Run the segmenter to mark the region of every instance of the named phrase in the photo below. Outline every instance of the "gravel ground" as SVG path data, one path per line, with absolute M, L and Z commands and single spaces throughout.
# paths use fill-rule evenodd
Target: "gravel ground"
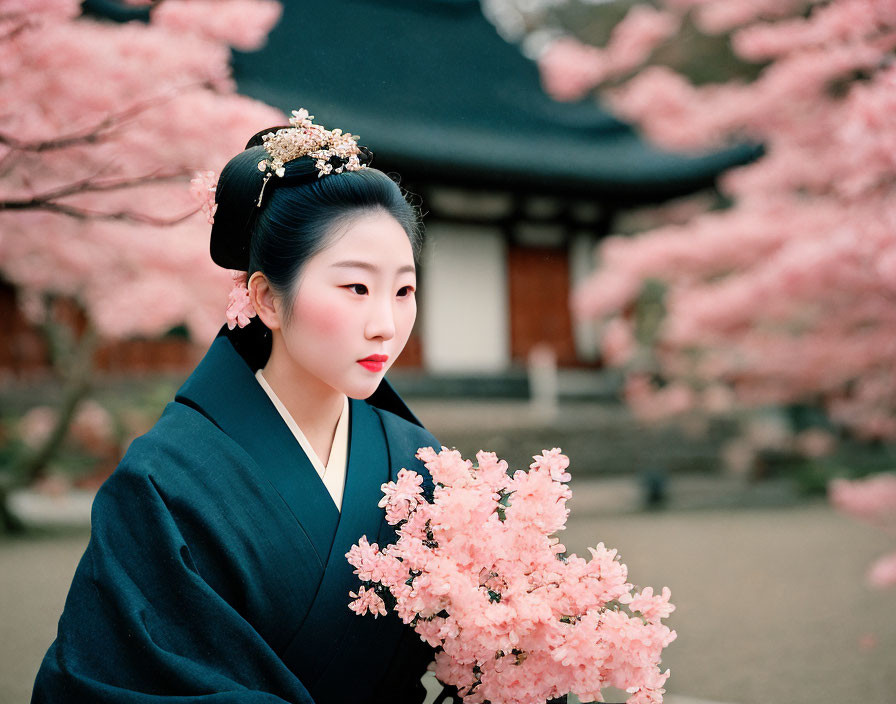
M 569 550 L 580 553 L 599 540 L 618 549 L 629 570 L 630 581 L 643 585 L 670 587 L 677 610 L 667 621 L 680 635 L 668 648 L 665 663 L 673 671 L 667 686 L 668 693 L 736 704 L 758 703 L 807 704 L 860 701 L 864 704 L 892 704 L 896 697 L 896 590 L 877 592 L 864 585 L 863 575 L 872 560 L 894 546 L 885 536 L 833 512 L 824 502 L 785 508 L 755 508 L 617 515 L 590 512 L 587 494 L 602 491 L 598 485 L 587 485 L 570 502 L 572 515 L 564 542 Z
M 48 533 L 13 539 L 0 539 L 0 619 L 3 635 L 0 645 L 0 703 L 15 704 L 28 702 L 33 681 L 43 655 L 55 637 L 56 626 L 75 568 L 89 537 L 85 530 L 66 533 Z
M 809 704 L 860 700 L 864 704 L 892 704 L 896 685 L 896 590 L 876 593 L 865 586 L 861 577 L 871 561 L 891 546 L 885 536 L 836 514 L 824 502 L 762 508 L 678 509 L 649 513 L 615 509 L 632 500 L 623 483 L 594 480 L 573 481 L 572 514 L 563 540 L 569 550 L 581 553 L 600 540 L 619 550 L 634 582 L 655 587 L 670 586 L 677 609 L 668 622 L 680 635 L 668 649 L 665 664 L 672 668 L 667 704 L 695 704 L 699 702 Z M 0 658 L 0 703 L 27 702 L 38 664 L 53 637 L 70 579 L 88 537 L 85 531 L 33 533 L 29 538 L 0 540 L 0 623 L 4 624 Z

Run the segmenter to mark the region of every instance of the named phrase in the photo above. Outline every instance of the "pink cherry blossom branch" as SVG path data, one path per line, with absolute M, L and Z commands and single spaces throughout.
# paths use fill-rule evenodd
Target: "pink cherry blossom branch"
M 199 212 L 200 208 L 195 208 L 180 215 L 169 218 L 160 218 L 129 210 L 106 212 L 52 202 L 31 208 L 67 216 L 80 220 L 121 221 L 163 227 L 172 226 L 183 222 Z M 0 210 L 2 210 L 2 204 L 0 204 Z
M 35 26 L 35 23 L 25 18 L 20 18 L 20 16 L 11 14 L 0 15 L 0 22 L 12 22 L 19 19 L 9 30 L 0 36 L 0 42 L 8 41 L 13 39 L 26 30 Z
M 659 669 L 662 650 L 675 639 L 675 633 L 659 621 L 673 612 L 668 587 L 656 596 L 649 587 L 636 594 L 617 553 L 601 544 L 590 549 L 591 561 L 574 555 L 562 556 L 564 549 L 554 536 L 566 526 L 570 460 L 556 448 L 536 456 L 528 470 L 512 471 L 492 453 L 477 452 L 478 466 L 462 458 L 456 450 L 421 448 L 417 455 L 431 475 L 435 487 L 431 501 L 422 492 L 422 475 L 402 469 L 395 481 L 382 485 L 387 523 L 396 527 L 397 542 L 381 549 L 362 536 L 346 555 L 364 586 L 350 593 L 349 608 L 359 614 L 385 615 L 389 611 L 385 599 L 392 601 L 397 615 L 435 649 L 435 675 L 444 683 L 456 686 L 465 702 L 493 701 L 538 704 L 572 691 L 587 701 L 600 700 L 602 687 L 612 686 L 629 691 L 629 704 L 661 704 L 667 672 Z
M 148 110 L 165 104 L 174 100 L 181 94 L 199 87 L 208 87 L 206 82 L 191 82 L 171 89 L 162 95 L 158 95 L 135 102 L 125 109 L 108 115 L 93 124 L 70 133 L 56 136 L 49 139 L 31 141 L 19 139 L 12 135 L 0 132 L 0 143 L 15 151 L 35 153 L 63 149 L 82 144 L 94 144 L 110 137 L 112 131 Z
M 39 202 L 51 201 L 77 194 L 92 192 L 103 192 L 138 187 L 148 183 L 169 182 L 180 180 L 191 172 L 186 169 L 166 170 L 159 169 L 143 175 L 119 179 L 109 179 L 101 180 L 92 176 L 67 184 L 56 189 L 37 196 L 33 196 L 31 200 L 13 201 L 7 200 L 5 203 L 26 203 L 32 200 Z M 0 201 L 0 210 L 4 207 L 4 201 Z M 28 206 L 12 206 L 17 209 Z
M 190 172 L 184 169 L 172 171 L 157 171 L 140 176 L 122 179 L 95 180 L 95 177 L 89 177 L 61 187 L 29 198 L 0 200 L 0 211 L 40 210 L 68 216 L 78 219 L 125 221 L 160 226 L 171 226 L 184 221 L 200 210 L 198 206 L 172 218 L 159 218 L 131 210 L 105 211 L 59 202 L 62 198 L 89 193 L 97 193 L 122 190 L 144 186 L 151 183 L 173 182 L 181 179 Z

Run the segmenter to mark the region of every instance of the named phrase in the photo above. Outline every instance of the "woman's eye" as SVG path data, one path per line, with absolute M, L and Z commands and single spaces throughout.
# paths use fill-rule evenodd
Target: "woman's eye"
M 359 295 L 365 295 L 369 292 L 365 284 L 351 284 L 343 287 L 350 290 Z
M 405 297 L 410 295 L 414 292 L 414 288 L 411 286 L 404 286 L 399 289 L 397 293 L 398 297 Z

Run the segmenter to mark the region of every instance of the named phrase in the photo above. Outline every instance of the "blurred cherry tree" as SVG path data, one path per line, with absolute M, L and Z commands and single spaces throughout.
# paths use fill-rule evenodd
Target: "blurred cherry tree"
M 59 446 L 79 404 L 89 391 L 96 340 L 159 336 L 180 325 L 197 341 L 207 343 L 223 321 L 229 275 L 212 264 L 208 254 L 208 216 L 199 212 L 189 183 L 196 172 L 219 168 L 258 130 L 285 120 L 279 111 L 236 94 L 230 68 L 230 47 L 248 50 L 259 47 L 282 11 L 275 0 L 167 0 L 153 4 L 147 20 L 118 24 L 83 15 L 79 0 L 0 0 L 0 277 L 13 286 L 20 309 L 46 336 L 51 359 L 66 389 L 53 429 L 6 483 L 33 478 Z
M 896 474 L 884 472 L 858 480 L 834 479 L 829 486 L 829 497 L 832 505 L 844 514 L 849 515 L 869 524 L 887 533 L 891 536 L 896 536 Z M 875 561 L 868 570 L 866 578 L 869 585 L 877 588 L 896 587 L 896 550 L 882 556 Z
M 627 370 L 627 400 L 645 417 L 656 418 L 693 410 L 715 412 L 737 407 L 803 403 L 823 408 L 830 422 L 863 439 L 896 439 L 896 137 L 896 0 L 664 0 L 654 3 L 625 3 L 627 12 L 597 47 L 547 21 L 564 2 L 513 3 L 508 0 L 482 0 L 505 13 L 505 32 L 513 31 L 514 8 L 537 6 L 534 17 L 552 28 L 532 44 L 546 90 L 559 100 L 576 100 L 597 89 L 617 114 L 638 124 L 647 137 L 675 151 L 711 149 L 733 141 L 753 140 L 765 146 L 762 159 L 726 174 L 719 185 L 725 204 L 699 213 L 679 224 L 662 226 L 632 237 L 610 237 L 599 246 L 597 272 L 574 294 L 573 307 L 578 317 L 602 321 L 604 359 Z M 684 32 L 723 39 L 739 68 L 722 80 L 694 83 L 679 68 L 657 59 L 682 50 Z M 515 25 L 529 40 L 540 35 L 524 22 Z

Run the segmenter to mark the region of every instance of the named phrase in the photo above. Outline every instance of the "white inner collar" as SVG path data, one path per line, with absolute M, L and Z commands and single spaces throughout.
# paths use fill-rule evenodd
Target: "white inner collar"
M 336 427 L 333 441 L 326 466 L 311 446 L 307 438 L 288 410 L 268 383 L 259 368 L 255 376 L 309 459 L 340 511 L 344 485 L 348 446 L 349 410 L 348 397 L 344 396 L 343 408 Z

